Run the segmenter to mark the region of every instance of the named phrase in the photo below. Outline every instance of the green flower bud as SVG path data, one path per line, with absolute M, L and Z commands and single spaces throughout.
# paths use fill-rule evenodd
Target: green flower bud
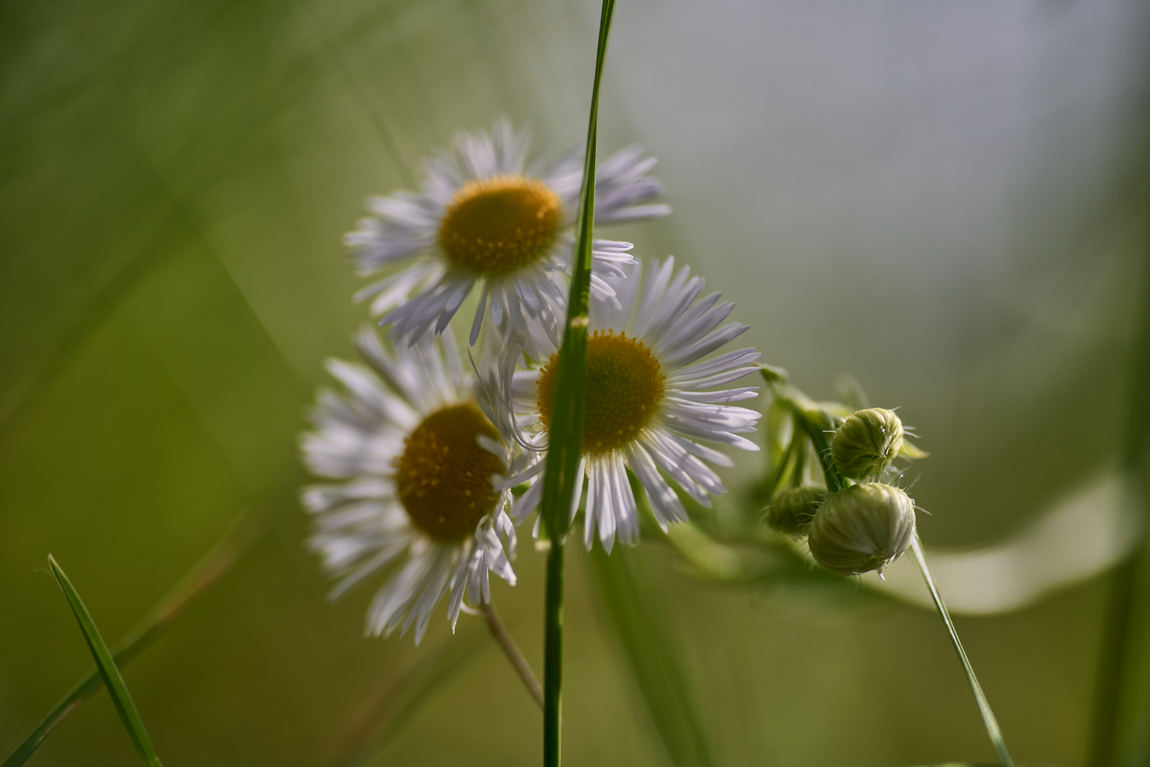
M 893 411 L 880 408 L 870 408 L 855 412 L 846 418 L 835 432 L 831 445 L 831 456 L 837 469 L 846 477 L 861 479 L 879 476 L 899 452 L 903 444 L 904 431 L 901 421 Z
M 820 488 L 791 488 L 778 493 L 767 508 L 766 522 L 769 528 L 794 536 L 805 536 L 815 512 L 819 511 L 819 505 L 827 495 L 827 491 Z
M 829 494 L 820 506 L 808 531 L 808 544 L 811 554 L 820 565 L 848 576 L 878 569 L 880 577 L 885 566 L 903 553 L 910 544 L 915 533 L 915 515 L 913 501 L 900 489 L 881 483 L 863 483 Z
M 788 489 L 778 493 L 766 510 L 766 522 L 772 529 L 791 535 L 800 536 L 806 534 L 818 508 L 826 495 L 826 490 L 816 487 L 800 487 Z

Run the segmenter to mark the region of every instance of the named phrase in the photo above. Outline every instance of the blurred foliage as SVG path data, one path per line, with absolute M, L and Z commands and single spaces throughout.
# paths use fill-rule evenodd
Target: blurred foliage
M 498 0 L 150 3 L 70 1 L 0 7 L 0 472 L 0 753 L 8 754 L 89 667 L 43 562 L 49 550 L 65 561 L 114 645 L 249 507 L 269 530 L 124 676 L 165 764 L 326 765 L 346 751 L 350 725 L 382 706 L 387 763 L 534 762 L 539 752 L 538 711 L 490 647 L 478 620 L 433 626 L 423 646 L 361 637 L 367 589 L 333 605 L 305 541 L 296 439 L 326 356 L 350 353 L 349 335 L 365 317 L 339 243 L 369 195 L 413 183 L 422 156 L 459 130 L 484 126 L 500 113 L 534 126 L 539 152 L 549 156 L 581 142 L 594 48 L 596 4 L 532 4 Z M 1072 509 L 1051 539 L 1077 551 L 1078 535 L 1112 519 L 1116 495 L 1086 493 L 1122 463 L 1136 313 L 1144 304 L 1148 7 L 1143 2 L 925 5 L 785 2 L 678 5 L 639 0 L 618 5 L 601 106 L 601 151 L 640 141 L 658 157 L 675 215 L 626 232 L 641 257 L 675 252 L 736 304 L 750 341 L 816 397 L 847 370 L 882 404 L 896 404 L 932 457 L 907 478 L 930 515 L 919 519 L 927 543 L 965 548 L 1016 543 L 1052 509 Z M 671 642 L 714 764 L 892 765 L 992 758 L 961 676 L 933 616 L 889 600 L 851 598 L 866 591 L 850 581 L 812 590 L 809 577 L 698 580 L 670 548 L 645 544 L 626 558 L 654 627 L 630 641 Z M 1016 756 L 1027 762 L 1084 765 L 1104 654 L 1113 577 L 1097 568 L 1052 583 L 1038 603 L 1009 602 L 1010 570 L 976 588 L 1009 612 L 959 621 L 962 634 Z M 570 547 L 566 620 L 565 751 L 570 764 L 667 764 L 666 737 L 635 696 L 668 680 L 633 668 L 583 552 Z M 107 696 L 96 696 L 53 732 L 29 765 L 124 764 L 133 757 Z M 541 659 L 542 556 L 522 545 L 517 588 L 495 590 L 500 609 L 530 659 Z M 718 540 L 745 518 L 700 510 L 698 526 Z M 726 481 L 739 501 L 762 465 L 751 456 Z M 934 561 L 944 595 L 963 589 Z M 788 574 L 806 566 L 783 551 Z

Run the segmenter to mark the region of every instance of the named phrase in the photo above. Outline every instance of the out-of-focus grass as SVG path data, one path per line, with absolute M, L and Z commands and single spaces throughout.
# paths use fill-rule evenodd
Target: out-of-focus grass
M 0 13 L 0 495 L 0 751 L 7 752 L 87 668 L 41 563 L 52 550 L 77 573 L 109 639 L 122 636 L 247 506 L 272 530 L 165 638 L 123 672 L 168 763 L 319 765 L 337 754 L 349 720 L 450 636 L 435 625 L 422 648 L 361 638 L 365 592 L 332 606 L 304 541 L 295 440 L 325 356 L 349 353 L 348 335 L 366 315 L 348 299 L 356 285 L 338 244 L 368 195 L 406 184 L 404 170 L 459 129 L 481 127 L 500 113 L 532 124 L 544 155 L 580 142 L 595 22 L 592 6 L 489 1 L 153 4 L 8 4 Z M 808 391 L 851 371 L 877 401 L 898 404 L 931 453 L 914 493 L 934 514 L 920 521 L 927 543 L 986 543 L 1012 531 L 1113 462 L 1120 428 L 1144 212 L 1131 184 L 1143 174 L 1146 7 L 1135 0 L 1099 5 L 898 7 L 883 4 L 674 6 L 643 0 L 619 5 L 604 96 L 601 151 L 639 140 L 657 155 L 675 215 L 629 232 L 640 258 L 673 253 L 699 268 L 752 328 L 748 337 Z M 791 582 L 721 588 L 686 577 L 668 550 L 644 544 L 631 563 L 654 586 L 718 763 L 887 765 L 991 758 L 959 673 L 931 615 L 879 600 L 824 599 Z M 1082 764 L 1108 583 L 1095 578 L 1010 615 L 963 621 L 963 634 L 1014 750 L 1022 760 Z M 661 765 L 665 756 L 627 681 L 630 677 L 577 547 L 568 554 L 566 752 L 571 763 Z M 496 652 L 486 652 L 456 685 L 424 707 L 386 752 L 393 763 L 536 760 L 539 716 Z M 97 697 L 57 730 L 34 759 L 44 765 L 123 763 L 132 757 L 109 703 Z M 495 591 L 500 607 L 531 659 L 540 659 L 541 557 L 523 545 L 517 564 L 520 586 Z M 483 633 L 478 621 L 461 621 L 461 634 Z M 750 478 L 751 460 L 727 484 Z

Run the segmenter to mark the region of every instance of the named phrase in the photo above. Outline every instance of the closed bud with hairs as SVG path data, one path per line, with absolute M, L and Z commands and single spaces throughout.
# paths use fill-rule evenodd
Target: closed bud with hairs
M 813 519 L 826 494 L 823 488 L 809 486 L 787 489 L 778 493 L 766 510 L 765 520 L 772 529 L 787 534 L 797 536 L 806 535 Z
M 893 411 L 881 408 L 869 408 L 857 411 L 848 416 L 835 432 L 831 444 L 831 457 L 836 467 L 844 476 L 856 479 L 864 479 L 880 476 L 903 446 L 904 430 L 900 419 Z
M 808 546 L 813 557 L 822 566 L 845 575 L 852 575 L 877 570 L 881 578 L 883 568 L 906 550 L 915 535 L 915 520 L 914 503 L 901 489 L 881 483 L 863 483 L 845 488 L 828 495 L 820 506 L 808 531 Z

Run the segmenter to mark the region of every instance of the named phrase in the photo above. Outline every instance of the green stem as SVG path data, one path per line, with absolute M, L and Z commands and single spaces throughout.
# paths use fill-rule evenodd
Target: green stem
M 915 534 L 911 547 L 934 603 L 945 625 L 949 637 L 962 665 L 982 718 L 988 735 L 1002 765 L 1006 767 L 1013 767 L 1013 761 L 1006 747 L 1001 730 L 987 698 L 977 678 L 959 637 L 955 626 L 929 572 L 920 542 Z
M 828 490 L 832 492 L 845 488 L 849 484 L 836 468 L 830 458 L 830 448 L 826 432 L 822 426 L 811 418 L 801 404 L 772 382 L 765 372 L 763 376 L 770 386 L 773 397 L 777 398 L 789 408 L 798 428 L 802 429 L 810 441 L 818 458 Z
M 564 547 L 561 539 L 552 539 L 548 555 L 546 583 L 545 642 L 544 676 L 545 680 L 543 712 L 544 767 L 559 767 L 561 752 L 561 700 L 562 666 L 563 592 L 564 576 Z

